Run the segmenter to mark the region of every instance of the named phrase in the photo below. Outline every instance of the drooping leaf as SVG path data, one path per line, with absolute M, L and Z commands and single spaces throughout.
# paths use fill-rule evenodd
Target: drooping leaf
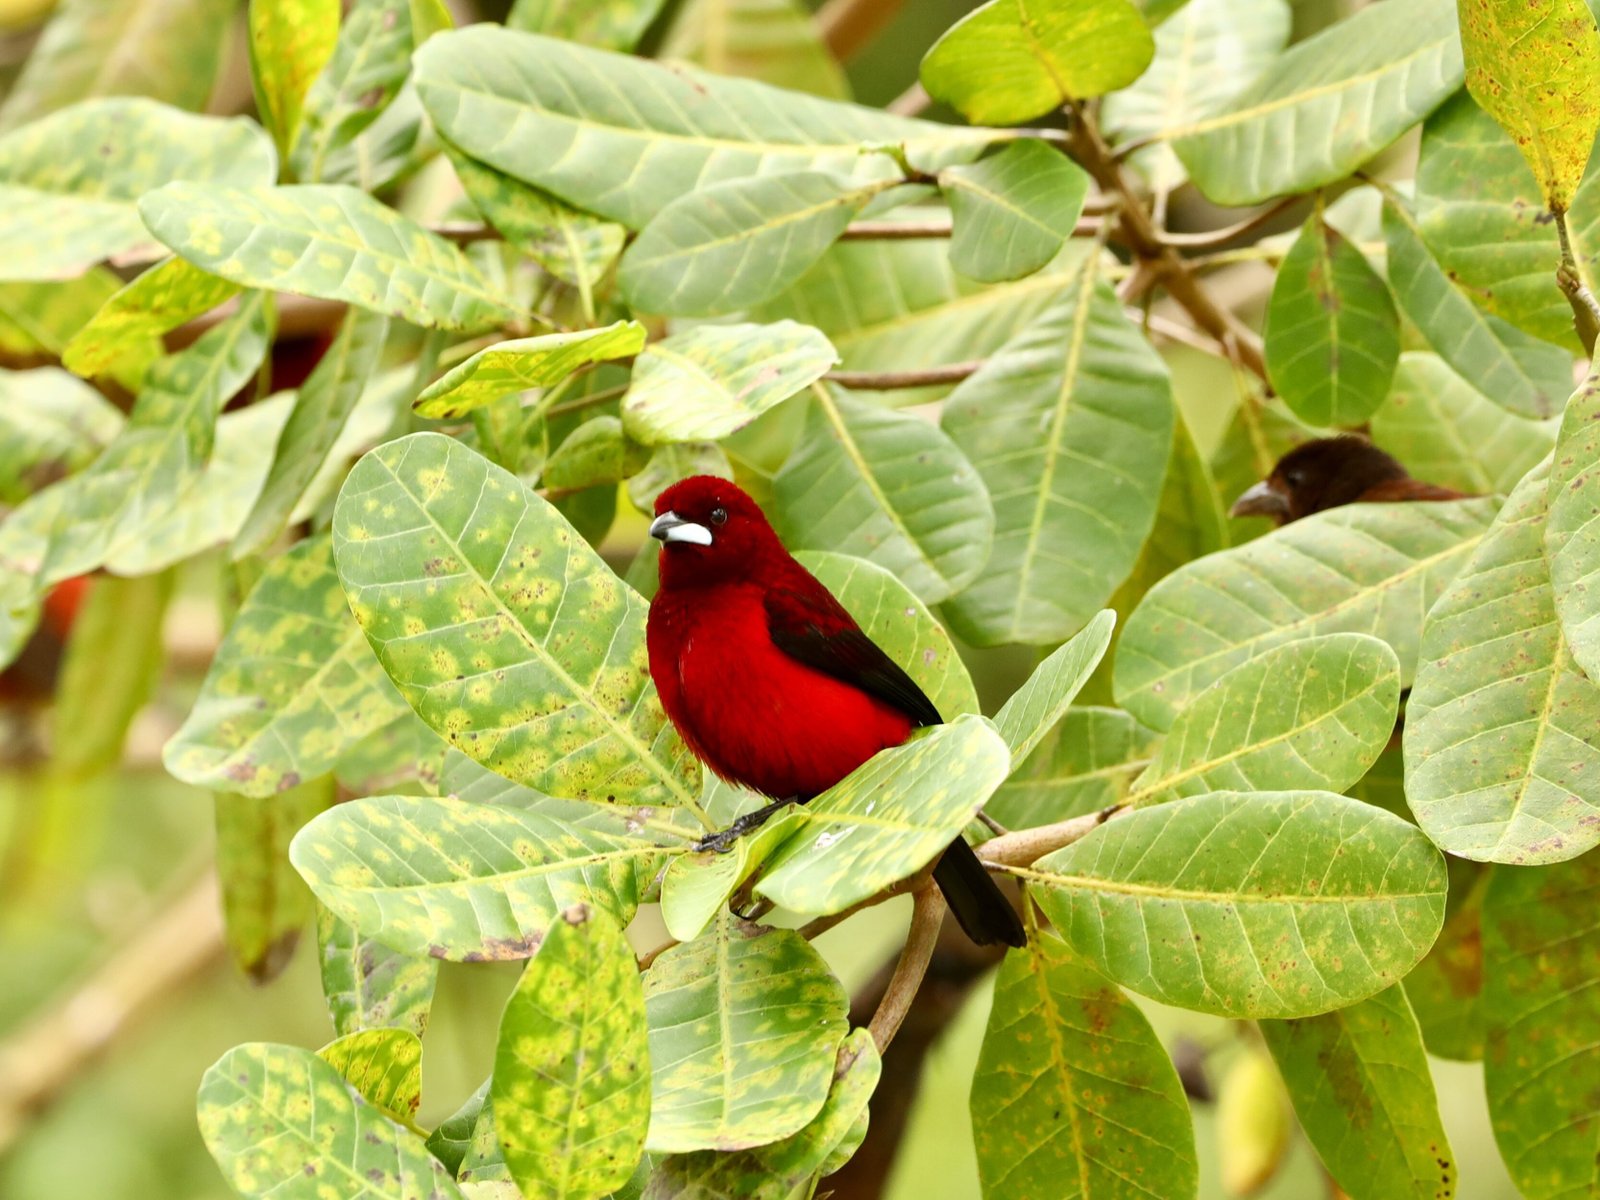
M 504 22 L 508 28 L 549 35 L 585 45 L 620 51 L 631 50 L 646 31 L 662 7 L 663 0 L 514 0 Z
M 409 0 L 355 0 L 337 31 L 336 45 L 304 95 L 303 116 L 287 160 L 296 178 L 308 184 L 343 179 L 327 170 L 331 156 L 347 145 L 376 120 L 395 97 L 408 76 L 414 43 Z
M 1073 951 L 1121 985 L 1167 1004 L 1233 1017 L 1295 1017 L 1330 1011 L 1374 994 L 1405 976 L 1432 943 L 1443 921 L 1446 878 L 1443 858 L 1415 826 L 1378 808 L 1332 793 L 1307 790 L 1290 792 L 1210 793 L 1138 810 L 1017 872 L 1037 887 L 1037 900 Z
M 1199 1180 L 1191 1119 L 1178 1075 L 1147 1018 L 1116 986 L 1077 961 L 1058 936 L 1038 930 L 1024 949 L 1008 951 L 995 984 L 995 997 L 972 1085 L 973 1132 L 981 1181 L 987 1195 L 1054 1195 L 1078 1200 L 1195 1195 Z
M 1098 811 L 1120 802 L 1134 780 L 1145 768 L 1160 737 L 1120 710 L 1100 707 L 1072 707 L 1025 760 L 1015 761 L 1012 773 L 985 805 L 985 812 L 1007 828 L 1028 828 Z
M 0 371 L 0 503 L 17 506 L 42 487 L 89 464 L 106 444 L 115 438 L 123 423 L 120 412 L 95 389 L 67 373 L 53 367 L 24 371 Z
M 985 282 L 1002 282 L 1035 273 L 1055 258 L 1073 231 L 1089 188 L 1089 176 L 1058 150 L 1037 139 L 1023 139 L 974 164 L 948 168 L 939 175 L 940 186 L 950 206 L 954 224 L 950 251 L 952 264 L 962 275 Z
M 1370 420 L 1373 441 L 1398 459 L 1415 478 L 1472 494 L 1508 494 L 1523 475 L 1549 453 L 1554 443 L 1558 420 L 1532 421 L 1506 410 L 1435 354 L 1411 352 L 1402 353 L 1390 394 Z
M 975 714 L 964 714 L 895 748 L 883 751 L 832 788 L 784 818 L 794 830 L 764 864 L 756 893 L 792 911 L 815 916 L 838 912 L 927 866 L 959 833 L 1009 772 L 1009 755 L 1004 741 L 989 721 Z
M 1459 7 L 1468 92 L 1513 138 L 1539 180 L 1547 208 L 1565 212 L 1584 173 L 1600 122 L 1600 39 L 1594 14 L 1582 0 L 1543 0 L 1533 5 L 1494 0 L 1468 0 Z
M 562 41 L 479 26 L 433 37 L 416 55 L 416 76 L 422 100 L 443 136 L 474 158 L 582 208 L 639 230 L 673 199 L 726 180 L 802 170 L 839 171 L 872 181 L 897 178 L 900 172 L 887 154 L 861 154 L 862 145 L 896 145 L 922 170 L 972 158 L 995 134 L 913 120 L 685 68 L 615 55 Z
M 394 1028 L 405 1030 L 420 1038 L 426 1029 L 438 973 L 438 963 L 436 959 L 402 954 L 357 932 L 353 926 L 319 905 L 316 922 L 321 980 L 325 1001 L 337 1034 L 342 1037 L 363 1029 Z
M 645 345 L 645 328 L 629 319 L 600 328 L 498 342 L 470 356 L 422 391 L 415 404 L 418 415 L 438 419 L 455 419 L 509 394 L 556 385 L 587 365 L 637 354 Z
M 1538 865 L 1572 858 L 1600 842 L 1600 688 L 1579 670 L 1561 634 L 1541 542 L 1547 514 L 1548 459 L 1521 481 L 1458 577 L 1431 608 L 1424 626 L 1416 680 L 1408 704 L 1404 741 L 1407 800 L 1423 829 L 1449 853 L 1480 861 Z
M 1400 351 L 1398 315 L 1384 283 L 1357 249 L 1317 213 L 1307 222 L 1279 269 L 1267 315 L 1265 351 L 1271 383 L 1298 417 L 1314 425 L 1353 426 L 1365 423 L 1386 397 Z
M 1228 671 L 1184 706 L 1125 799 L 1130 804 L 1155 804 L 1182 796 L 1220 790 L 1257 791 L 1309 788 L 1340 792 L 1360 781 L 1393 734 L 1400 687 L 1400 668 L 1393 649 L 1376 638 L 1354 633 L 1336 633 L 1282 644 Z
M 995 725 L 1007 743 L 1013 764 L 1024 762 L 1065 716 L 1074 698 L 1098 665 L 1109 645 L 1116 622 L 1115 612 L 1103 609 L 1080 631 L 1046 658 L 1007 700 L 995 717 Z
M 261 287 L 345 302 L 428 327 L 469 330 L 513 320 L 518 314 L 457 248 L 359 190 L 343 186 L 308 186 L 251 189 L 178 183 L 147 193 L 138 209 L 153 234 L 175 252 L 205 270 L 248 287 Z
M 410 1125 L 420 1104 L 422 1045 L 417 1035 L 407 1030 L 390 1028 L 360 1030 L 341 1036 L 318 1051 L 318 1056 L 334 1068 L 363 1099 L 396 1122 Z
M 1389 643 L 1400 660 L 1402 686 L 1409 685 L 1416 667 L 1423 615 L 1470 558 L 1494 516 L 1496 503 L 1484 499 L 1447 502 L 1349 505 L 1314 514 L 1249 543 L 1189 564 L 1155 585 L 1130 617 L 1119 641 L 1114 677 L 1117 701 L 1143 723 L 1164 730 L 1195 695 L 1237 665 L 1287 642 L 1334 632 L 1368 632 Z
M 635 363 L 631 385 L 622 402 L 622 417 L 629 436 L 647 445 L 683 441 L 719 440 L 820 378 L 839 358 L 827 338 L 812 328 L 787 320 L 769 324 L 699 325 L 647 346 Z
M 719 75 L 754 79 L 780 87 L 834 99 L 848 99 L 850 92 L 846 75 L 828 51 L 806 6 L 796 0 L 688 0 L 680 6 L 658 52 L 661 58 L 691 62 Z
M 1493 314 L 1481 311 L 1442 269 L 1410 214 L 1390 198 L 1383 207 L 1383 226 L 1387 255 L 1387 277 L 1401 311 L 1415 324 L 1441 358 L 1485 396 L 1507 412 L 1528 418 L 1548 418 L 1558 412 L 1572 388 L 1572 356 L 1527 334 Z M 1478 450 L 1492 448 L 1493 442 L 1478 443 Z
M 361 460 L 345 483 L 334 516 L 335 556 L 350 605 L 391 677 L 429 726 L 489 768 L 551 795 L 642 804 L 693 803 L 699 766 L 681 761 L 648 675 L 644 642 L 644 604 L 556 512 L 517 479 L 458 443 L 438 434 L 417 434 L 388 443 Z
M 462 1200 L 462 1195 L 442 1164 L 430 1155 L 421 1140 L 365 1100 L 331 1066 L 309 1050 L 284 1045 L 249 1043 L 230 1050 L 204 1074 L 198 1097 L 199 1126 L 207 1146 L 229 1184 L 244 1196 L 291 1200 L 325 1200 L 330 1186 L 338 1196 L 370 1195 L 371 1172 L 377 1172 L 392 1195 L 407 1200 Z
M 652 1092 L 647 1149 L 654 1151 L 735 1150 L 764 1145 L 797 1133 L 818 1114 L 829 1096 L 836 1053 L 847 1031 L 845 991 L 815 950 L 794 931 L 749 925 L 724 912 L 704 936 L 661 953 L 644 977 Z
M 1571 861 L 1534 870 L 1495 868 L 1483 906 L 1484 988 L 1482 1004 L 1487 1037 L 1484 1059 L 1485 1088 L 1497 1146 L 1519 1193 L 1530 1200 L 1561 1200 L 1582 1195 L 1593 1186 L 1595 1125 L 1598 1116 L 1593 1083 L 1600 1066 L 1600 1048 L 1594 1044 L 1594 1031 L 1600 1018 L 1600 949 L 1593 935 L 1593 897 L 1600 884 L 1600 856 L 1591 853 Z
M 1405 990 L 1417 1017 L 1428 1053 L 1438 1057 L 1467 1061 L 1482 1060 L 1484 1052 L 1484 1032 L 1481 1000 L 1484 980 L 1484 954 L 1481 917 L 1485 890 L 1496 868 L 1484 868 L 1454 913 L 1448 915 L 1443 930 L 1429 953 L 1404 981 Z M 1452 883 L 1452 900 L 1462 890 Z
M 773 520 L 787 547 L 827 549 L 863 557 L 893 572 L 926 603 L 937 603 L 957 593 L 978 577 L 990 555 L 995 517 L 987 492 L 966 457 L 941 430 L 916 416 L 875 406 L 825 386 L 814 389 L 803 434 L 773 480 Z
M 172 774 L 193 785 L 266 797 L 328 772 L 348 747 L 404 712 L 404 703 L 387 679 L 348 610 L 335 570 L 329 541 L 326 537 L 307 540 L 270 562 L 244 602 L 215 657 L 194 707 L 163 753 L 164 764 Z
M 1127 0 L 1072 0 L 1033 6 L 1021 0 L 990 0 L 947 30 L 922 59 L 921 80 L 929 94 L 959 110 L 973 124 L 1006 125 L 1032 120 L 1074 99 L 1085 99 L 1118 90 L 1136 80 L 1150 63 L 1155 48 L 1148 28 L 1135 6 Z
M 448 798 L 379 796 L 339 805 L 308 825 L 291 845 L 291 860 L 326 907 L 363 934 L 402 952 L 464 962 L 524 958 L 534 953 L 554 920 L 574 904 L 595 905 L 626 925 L 661 853 L 656 845 L 640 838 L 585 829 L 536 811 L 472 804 Z
M 1600 612 L 1591 591 L 1596 574 L 1600 574 L 1600 532 L 1596 520 L 1596 497 L 1600 495 L 1600 431 L 1595 427 L 1600 414 L 1600 371 L 1593 370 L 1569 400 L 1561 422 L 1546 491 L 1548 521 L 1544 534 L 1544 548 L 1556 616 L 1560 622 L 1561 636 L 1573 659 L 1590 680 L 1600 681 Z
M 506 1163 L 523 1196 L 551 1200 L 589 1200 L 627 1183 L 641 1156 L 650 1115 L 651 1077 L 644 996 L 633 954 L 620 926 L 605 912 L 577 904 L 555 919 L 537 957 L 526 967 L 501 1019 L 491 1090 L 496 1131 Z
M 941 425 L 978 470 L 995 504 L 995 547 L 981 578 L 953 600 L 947 611 L 956 632 L 977 645 L 1017 642 L 1048 645 L 1067 637 L 1095 614 L 1133 566 L 1154 519 L 1162 481 L 1159 466 L 1167 461 L 1175 413 L 1166 368 L 1093 268 L 1084 268 L 1061 298 L 957 388 L 946 403 Z
M 1461 1177 L 1439 1114 L 1438 1102 L 1415 1016 L 1401 986 L 1392 986 L 1354 1005 L 1317 1016 L 1261 1023 L 1261 1031 L 1281 1073 L 1302 1127 L 1334 1179 L 1352 1200 L 1450 1200 Z
M 1168 132 L 1172 146 L 1196 185 L 1213 203 L 1244 205 L 1333 183 L 1366 162 L 1427 115 L 1461 85 L 1463 69 L 1454 5 L 1450 0 L 1401 0 L 1365 8 L 1288 49 L 1252 84 L 1218 112 Z
M 270 183 L 276 171 L 271 140 L 250 120 L 191 116 L 146 99 L 88 100 L 0 136 L 0 259 L 7 280 L 70 279 L 98 261 L 148 247 L 152 241 L 135 204 L 146 192 L 172 180 L 257 187 Z

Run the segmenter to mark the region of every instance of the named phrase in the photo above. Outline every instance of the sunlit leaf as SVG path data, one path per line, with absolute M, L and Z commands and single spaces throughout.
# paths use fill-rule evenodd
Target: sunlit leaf
M 1133 566 L 1153 523 L 1172 436 L 1174 411 L 1167 369 L 1094 269 L 1084 269 L 1058 301 L 1011 340 L 950 396 L 943 413 L 942 426 L 977 469 L 995 503 L 995 547 L 981 578 L 954 599 L 946 611 L 956 632 L 977 646 L 1009 642 L 1053 644 L 1079 629 L 1104 603 Z
M 620 926 L 603 911 L 575 905 L 554 921 L 536 958 L 526 967 L 501 1019 L 491 1090 L 496 1131 L 506 1163 L 524 1197 L 588 1200 L 627 1183 L 641 1155 L 650 1117 L 651 1067 L 647 1038 L 645 1001 L 634 956 Z
M 1046 658 L 1007 700 L 995 717 L 996 728 L 1007 742 L 1013 763 L 1023 763 L 1065 716 L 1072 701 L 1099 663 L 1109 645 L 1116 622 L 1114 611 L 1102 610 L 1080 631 Z
M 952 264 L 962 275 L 988 283 L 1020 278 L 1041 269 L 1059 253 L 1081 213 L 1089 185 L 1088 175 L 1058 150 L 1037 139 L 1023 139 L 974 164 L 948 168 L 939 175 L 940 185 L 950 206 L 954 223 L 950 251 Z
M 207 1071 L 200 1085 L 198 1111 L 201 1134 L 226 1179 L 241 1195 L 279 1200 L 325 1200 L 330 1187 L 338 1197 L 369 1193 L 370 1172 L 377 1172 L 393 1195 L 409 1200 L 460 1200 L 462 1195 L 441 1163 L 430 1155 L 421 1140 L 360 1097 L 334 1068 L 311 1051 L 284 1045 L 249 1043 L 232 1049 Z
M 699 325 L 647 346 L 635 363 L 631 385 L 621 405 L 624 424 L 629 436 L 645 444 L 720 439 L 817 380 L 838 360 L 830 342 L 816 330 L 787 320 L 768 325 Z
M 96 390 L 61 369 L 42 368 L 23 372 L 0 371 L 0 503 L 16 506 L 48 483 L 86 467 L 117 434 L 123 423 L 121 413 Z
M 1366 162 L 1432 111 L 1460 86 L 1464 69 L 1452 0 L 1400 0 L 1364 8 L 1288 49 L 1254 82 L 1219 112 L 1167 132 L 1192 181 L 1215 203 L 1241 206 L 1335 182 Z
M 438 973 L 438 960 L 402 954 L 357 932 L 350 924 L 319 905 L 316 925 L 321 979 L 324 997 L 336 1031 L 341 1037 L 363 1029 L 398 1028 L 420 1037 L 426 1029 Z
M 814 949 L 796 931 L 752 926 L 724 913 L 702 937 L 661 953 L 644 976 L 652 1092 L 647 1148 L 653 1151 L 732 1150 L 764 1145 L 797 1133 L 820 1112 L 829 1095 L 836 1052 L 846 1032 L 846 992 Z
M 586 45 L 621 51 L 631 50 L 643 35 L 660 10 L 664 0 L 514 0 L 504 21 L 509 28 L 550 35 Z
M 428 327 L 471 330 L 510 320 L 519 315 L 457 248 L 364 193 L 345 186 L 310 186 L 248 189 L 178 183 L 147 193 L 138 209 L 151 231 L 174 251 L 201 268 L 245 286 L 267 288 L 345 302 Z
M 1002 125 L 1030 121 L 1070 101 L 1113 92 L 1135 81 L 1149 64 L 1154 50 L 1152 36 L 1137 8 L 1126 0 L 1067 0 L 1032 6 L 1021 0 L 991 0 L 948 29 L 922 59 L 921 81 L 931 96 L 950 104 L 975 124 Z
M 1145 1196 L 1195 1196 L 1199 1177 L 1188 1104 L 1170 1059 L 1146 1017 L 1115 985 L 1078 962 L 1058 936 L 1041 930 L 1031 935 L 1028 947 L 1007 952 L 995 984 L 995 997 L 972 1085 L 971 1104 L 979 1173 L 986 1195 L 1056 1195 L 1077 1200 Z
M 179 258 L 170 258 L 147 271 L 109 298 L 62 350 L 63 365 L 85 378 L 113 371 L 129 354 L 139 354 L 156 338 L 234 297 L 241 290 L 238 285 L 206 273 Z
M 278 145 L 281 156 L 285 156 L 296 140 L 307 93 L 334 51 L 339 34 L 341 10 L 339 0 L 250 0 L 248 21 L 251 76 L 259 114 Z
M 1549 863 L 1572 858 L 1600 842 L 1600 689 L 1577 667 L 1561 633 L 1541 541 L 1547 517 L 1548 460 L 1529 473 L 1515 490 L 1461 573 L 1432 607 L 1424 626 L 1418 670 L 1408 705 L 1404 741 L 1407 799 L 1420 824 L 1441 848 L 1468 859 L 1519 864 Z
M 660 57 L 691 62 L 719 75 L 743 77 L 828 98 L 849 99 L 849 86 L 843 70 L 826 49 L 807 6 L 798 0 L 686 0 L 679 8 L 658 52 Z M 598 44 L 585 37 L 585 44 Z
M 1446 878 L 1443 856 L 1415 826 L 1378 808 L 1332 793 L 1305 790 L 1292 792 L 1210 793 L 1135 811 L 1017 873 L 1038 886 L 1037 900 L 1073 950 L 1121 985 L 1167 1004 L 1228 1016 L 1291 1017 L 1325 1012 L 1370 996 L 1404 976 L 1427 951 L 1443 921 Z
M 424 389 L 415 401 L 418 415 L 439 419 L 456 419 L 501 397 L 529 389 L 555 386 L 586 365 L 637 354 L 645 345 L 645 328 L 631 319 L 600 328 L 503 341 L 477 352 Z
M 1594 1183 L 1595 1080 L 1600 1060 L 1593 1033 L 1600 1018 L 1600 945 L 1593 935 L 1595 894 L 1600 885 L 1600 856 L 1592 853 L 1572 861 L 1535 870 L 1496 868 L 1483 907 L 1484 980 L 1483 1011 L 1488 1039 L 1484 1056 L 1485 1086 L 1497 1146 L 1519 1193 L 1530 1200 L 1559 1200 L 1583 1195 Z
M 1400 662 L 1402 686 L 1408 686 L 1415 672 L 1423 615 L 1470 558 L 1495 514 L 1495 501 L 1468 500 L 1451 502 L 1346 505 L 1304 518 L 1247 544 L 1196 561 L 1158 583 L 1129 618 L 1118 645 L 1114 682 L 1118 702 L 1146 725 L 1165 730 L 1194 696 L 1235 666 L 1287 642 L 1334 632 L 1368 632 L 1391 644 Z
M 355 0 L 338 29 L 335 47 L 305 94 L 302 119 L 287 161 L 296 178 L 309 184 L 340 178 L 327 171 L 330 156 L 348 144 L 376 120 L 394 98 L 410 73 L 410 58 L 414 44 L 409 0 Z
M 988 494 L 969 461 L 940 429 L 917 416 L 878 407 L 826 386 L 814 389 L 803 434 L 773 481 L 773 520 L 788 547 L 826 549 L 866 558 L 896 574 L 925 602 L 936 603 L 954 595 L 978 577 L 989 557 L 995 521 Z
M 1152 748 L 1161 737 L 1118 709 L 1094 707 L 1071 708 L 1025 760 L 1021 760 L 985 806 L 986 813 L 1009 828 L 1026 828 L 1099 811 L 1123 800 L 1132 782 L 1148 765 Z
M 421 1067 L 422 1045 L 417 1035 L 407 1030 L 391 1028 L 359 1030 L 342 1036 L 318 1051 L 318 1056 L 334 1068 L 361 1097 L 393 1120 L 405 1124 L 413 1122 L 421 1097 Z
M 1226 1196 L 1253 1196 L 1273 1182 L 1288 1156 L 1294 1131 L 1294 1120 L 1281 1078 L 1266 1050 L 1249 1043 L 1227 1066 L 1217 1089 L 1215 1135 L 1220 1180 Z

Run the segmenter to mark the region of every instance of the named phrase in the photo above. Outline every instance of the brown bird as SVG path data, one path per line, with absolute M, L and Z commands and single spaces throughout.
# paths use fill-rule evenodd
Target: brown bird
M 1466 493 L 1414 479 L 1398 461 L 1360 436 L 1346 435 L 1309 441 L 1288 452 L 1278 461 L 1270 475 L 1241 494 L 1230 509 L 1230 516 L 1268 516 L 1279 526 L 1330 508 L 1357 502 L 1435 501 L 1462 499 Z

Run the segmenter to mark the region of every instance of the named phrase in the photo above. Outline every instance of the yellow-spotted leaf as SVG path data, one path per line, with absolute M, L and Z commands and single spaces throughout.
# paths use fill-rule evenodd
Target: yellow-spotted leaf
M 410 58 L 414 45 L 410 0 L 354 0 L 337 31 L 335 46 L 305 93 L 301 120 L 286 159 L 295 177 L 306 183 L 343 180 L 341 173 L 329 170 L 335 155 L 378 119 L 395 98 L 410 73 Z
M 630 320 L 595 329 L 502 341 L 473 354 L 422 391 L 415 404 L 418 415 L 438 419 L 457 419 L 502 397 L 530 389 L 555 386 L 589 364 L 635 355 L 645 347 L 645 328 Z
M 360 1030 L 344 1035 L 319 1050 L 317 1055 L 330 1065 L 369 1103 L 397 1122 L 412 1125 L 421 1099 L 421 1069 L 422 1045 L 417 1033 L 397 1028 L 376 1028 Z
M 252 82 L 261 119 L 273 135 L 283 157 L 295 142 L 308 91 L 334 51 L 339 35 L 341 8 L 339 0 L 251 0 L 249 7 L 249 45 Z
M 336 1031 L 341 1037 L 366 1029 L 396 1028 L 421 1037 L 427 1026 L 439 968 L 437 959 L 403 954 L 357 932 L 350 924 L 319 905 L 317 917 L 317 935 L 320 973 L 325 1002 Z
M 664 0 L 513 0 L 505 19 L 507 28 L 548 35 L 584 45 L 620 51 L 632 50 L 663 7 Z
M 240 286 L 207 273 L 178 258 L 170 258 L 150 269 L 109 298 L 62 350 L 63 365 L 84 378 L 113 372 L 128 355 L 141 353 L 150 341 L 239 294 Z

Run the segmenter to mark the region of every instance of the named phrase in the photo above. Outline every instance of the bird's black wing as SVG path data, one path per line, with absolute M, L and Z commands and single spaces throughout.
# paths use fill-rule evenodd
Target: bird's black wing
M 771 587 L 764 599 L 770 637 L 780 650 L 814 670 L 853 685 L 903 713 L 918 726 L 935 725 L 943 721 L 938 709 L 909 675 L 858 627 L 853 618 L 820 583 L 812 579 L 808 585 Z

